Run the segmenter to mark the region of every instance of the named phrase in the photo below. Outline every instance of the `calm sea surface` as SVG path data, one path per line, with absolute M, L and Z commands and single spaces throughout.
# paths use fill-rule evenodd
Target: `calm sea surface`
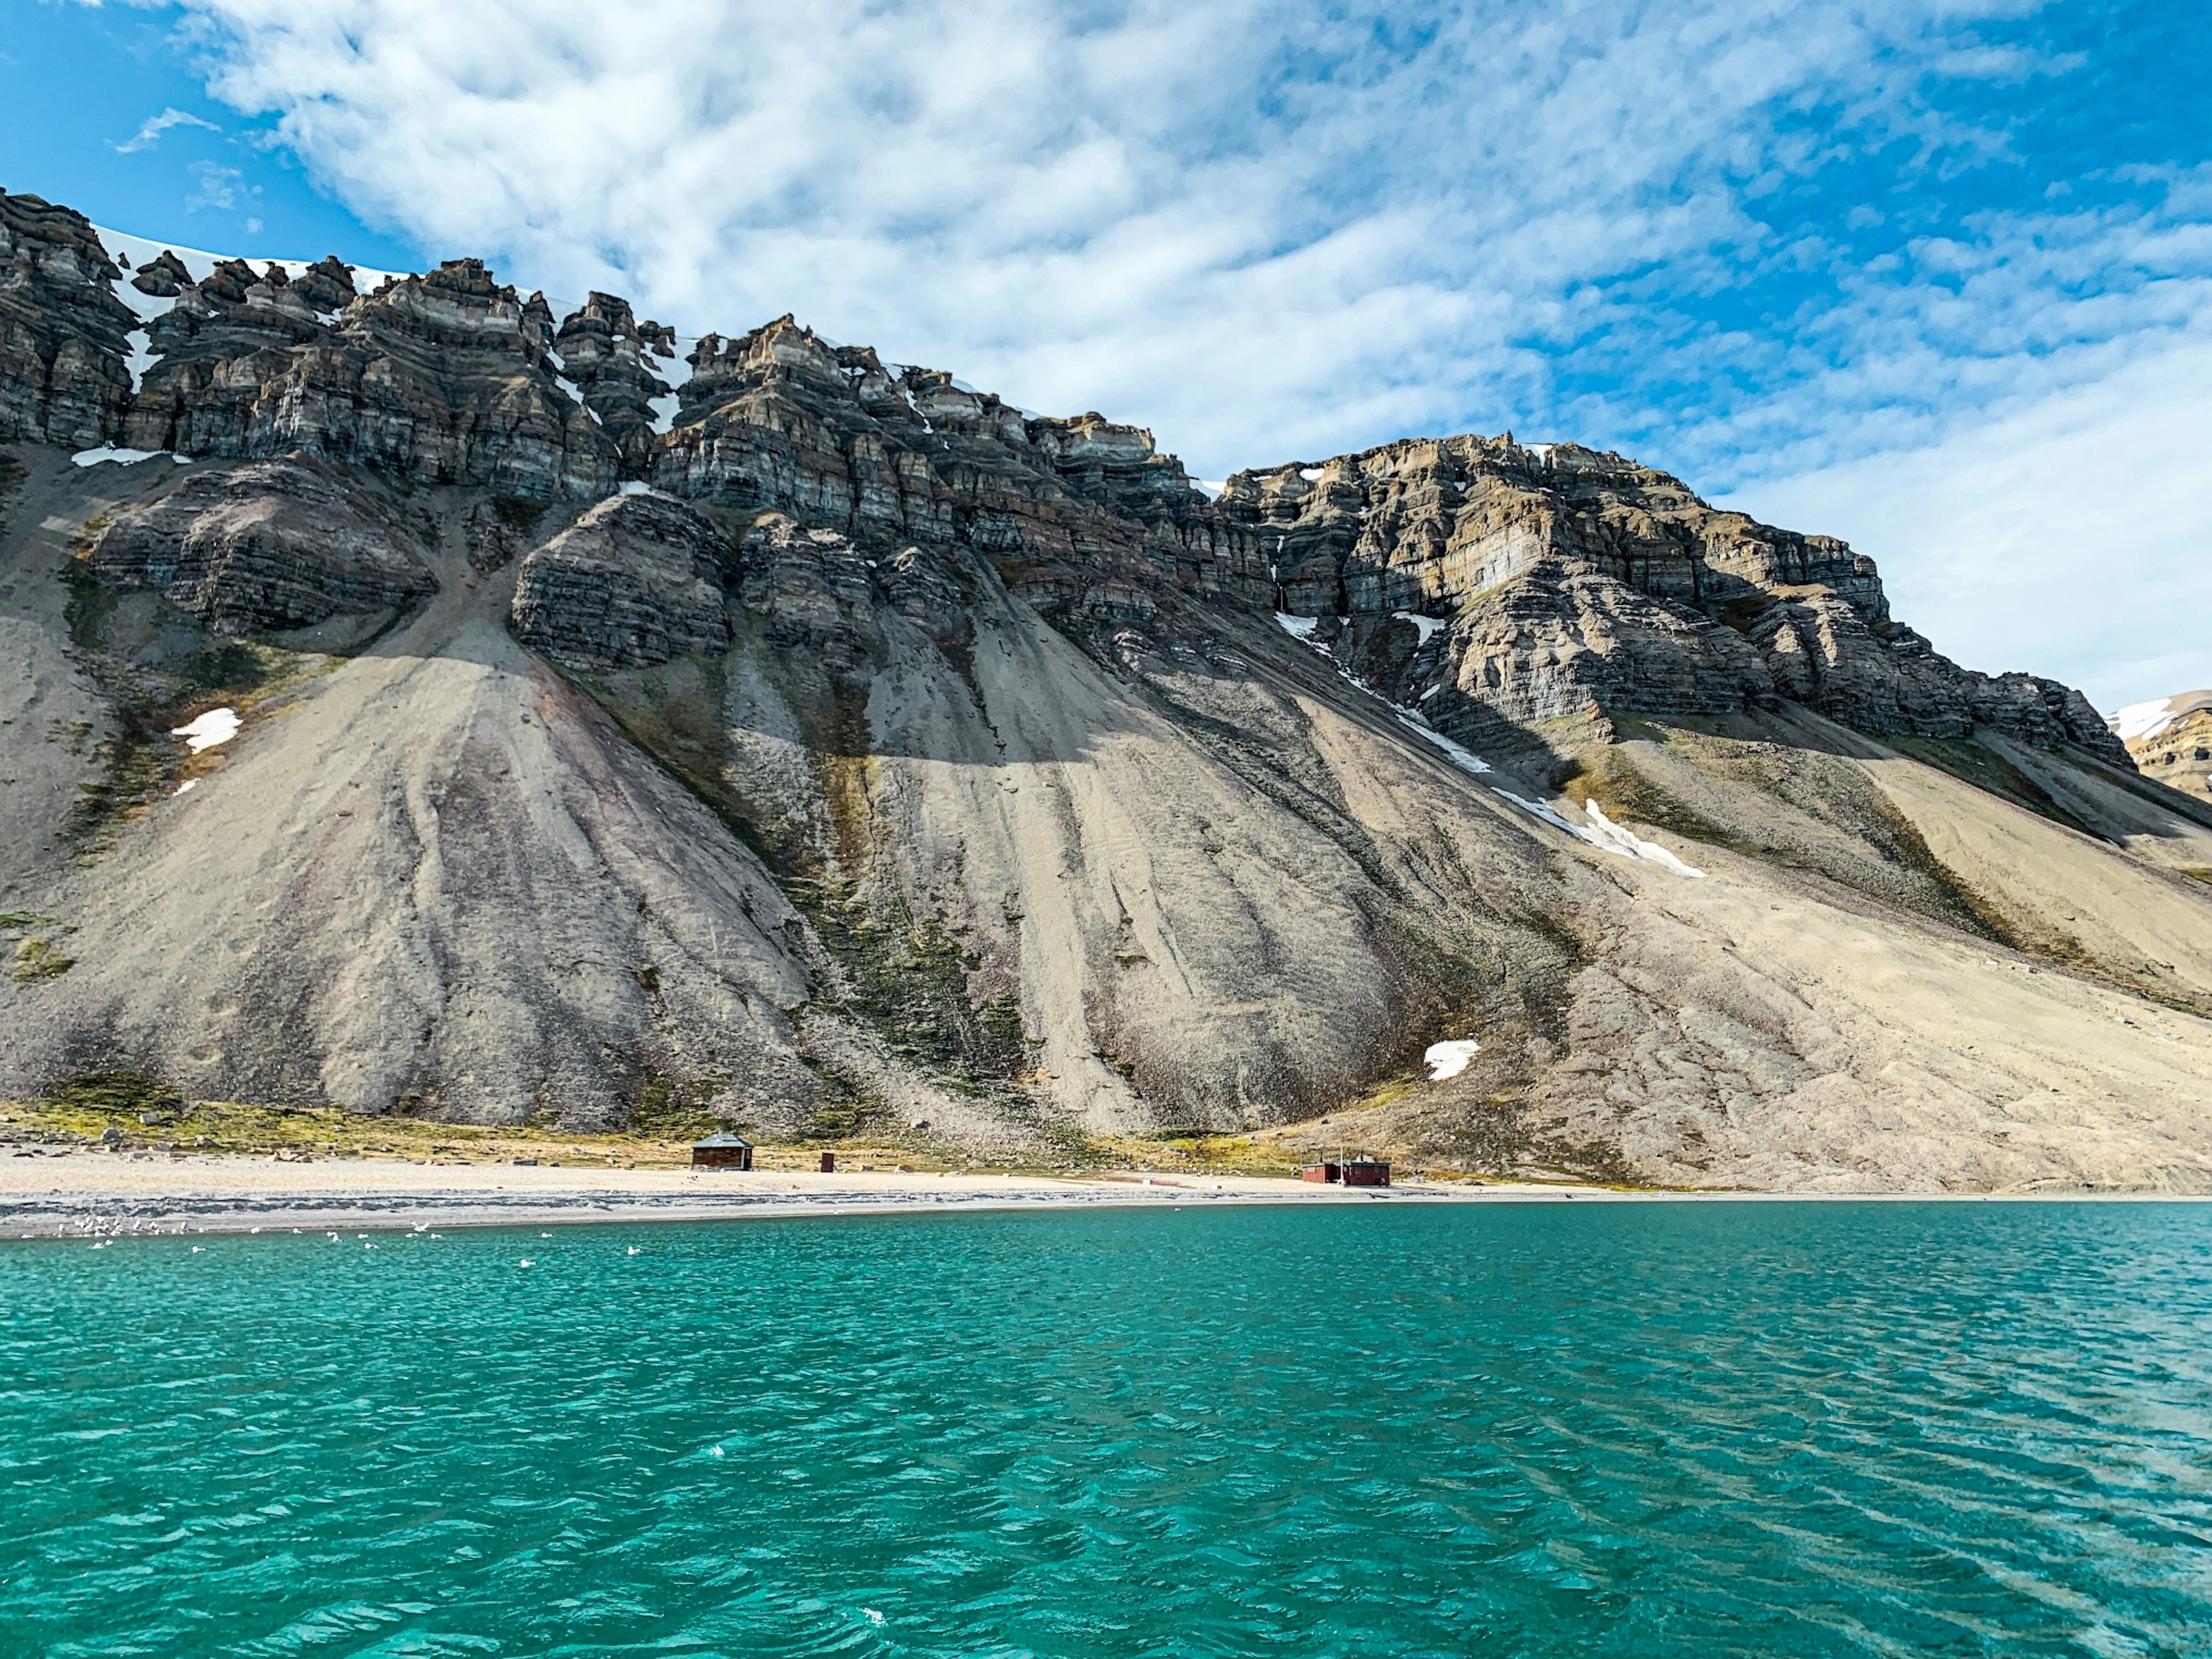
M 2212 1207 L 2195 1206 L 1582 1205 L 944 1216 L 356 1237 L 271 1236 L 0 1246 L 0 1652 L 8 1655 L 1756 1655 L 2212 1654 Z

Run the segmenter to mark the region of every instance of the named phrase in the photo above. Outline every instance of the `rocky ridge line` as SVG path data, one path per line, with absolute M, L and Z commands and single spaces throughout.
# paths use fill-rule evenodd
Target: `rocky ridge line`
M 605 501 L 626 478 L 712 509 L 781 513 L 879 556 L 931 545 L 981 554 L 1019 596 L 1078 628 L 1147 628 L 1165 611 L 1229 603 L 1318 619 L 1316 640 L 1376 688 L 1459 738 L 1623 714 L 1711 717 L 1797 702 L 1865 733 L 1959 738 L 1984 727 L 2045 750 L 2072 746 L 2125 768 L 2129 754 L 2077 691 L 2038 676 L 1965 671 L 1891 617 L 1874 562 L 1832 538 L 1800 535 L 1710 507 L 1675 478 L 1609 453 L 1469 436 L 1406 441 L 1325 461 L 1239 472 L 1211 503 L 1146 431 L 1100 417 L 1038 418 L 937 371 L 885 365 L 868 349 L 830 345 L 787 316 L 735 338 L 708 334 L 680 362 L 672 332 L 601 293 L 557 324 L 541 294 L 524 298 L 468 258 L 361 294 L 335 258 L 298 272 L 225 260 L 198 281 L 172 256 L 126 277 L 82 216 L 33 197 L 0 195 L 0 436 L 249 461 L 305 453 L 415 484 L 462 484 L 568 504 Z M 715 648 L 697 598 L 642 556 L 621 619 L 599 613 L 611 570 L 562 586 L 554 571 L 619 556 L 621 521 L 653 509 L 621 509 L 593 524 L 611 538 L 594 555 L 574 543 L 526 580 L 525 634 L 580 665 L 622 660 L 639 651 Z M 221 598 L 222 562 L 200 605 L 218 627 L 265 627 L 284 607 Z M 192 534 L 124 529 L 94 574 L 129 580 L 140 543 Z M 514 539 L 487 526 L 470 552 L 480 569 L 513 557 Z M 343 602 L 328 569 L 290 582 Z M 209 499 L 278 486 L 240 475 Z
M 1233 585 L 1291 616 L 1323 617 L 1321 643 L 1348 635 L 1339 652 L 1400 702 L 1422 702 L 1447 729 L 1470 715 L 1469 702 L 1524 725 L 1621 713 L 1711 716 L 1798 702 L 1862 732 L 1960 738 L 1986 726 L 2045 749 L 2073 744 L 2115 764 L 2124 761 L 2103 720 L 2077 691 L 2040 677 L 1965 671 L 1891 617 L 1874 562 L 1833 538 L 1800 535 L 1710 507 L 1674 478 L 1616 455 L 1565 444 L 1523 447 L 1507 436 L 1407 441 L 1325 462 L 1235 475 L 1218 510 L 1249 529 L 1259 554 L 1234 572 Z

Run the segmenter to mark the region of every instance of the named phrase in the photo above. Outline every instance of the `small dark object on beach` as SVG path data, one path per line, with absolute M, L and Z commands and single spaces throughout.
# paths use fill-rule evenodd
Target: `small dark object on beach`
M 1309 1182 L 1340 1184 L 1361 1187 L 1388 1187 L 1391 1184 L 1389 1164 L 1364 1158 L 1340 1162 L 1327 1162 L 1304 1165 L 1300 1171 L 1302 1179 Z
M 695 1167 L 725 1168 L 749 1170 L 752 1169 L 754 1148 L 750 1142 L 734 1133 L 724 1132 L 710 1135 L 693 1144 L 691 1162 Z

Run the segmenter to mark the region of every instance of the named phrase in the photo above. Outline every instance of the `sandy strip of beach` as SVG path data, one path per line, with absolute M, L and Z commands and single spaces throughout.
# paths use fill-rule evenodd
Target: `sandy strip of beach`
M 431 1164 L 374 1158 L 283 1161 L 265 1156 L 122 1153 L 42 1146 L 0 1155 L 0 1241 L 136 1234 L 550 1224 L 974 1210 L 1237 1204 L 1379 1205 L 1583 1201 L 2121 1201 L 2185 1198 L 2185 1194 L 2067 1192 L 1951 1194 L 1651 1192 L 1535 1182 L 1403 1181 L 1386 1189 L 1343 1188 L 1280 1177 L 1120 1172 L 1068 1177 L 964 1173 L 736 1171 L 685 1168 L 630 1169 L 483 1164 Z
M 1281 1178 L 1121 1174 L 1073 1178 L 963 1173 L 813 1173 L 684 1169 L 627 1170 L 497 1164 L 428 1164 L 373 1158 L 284 1162 L 264 1157 L 139 1155 L 45 1149 L 0 1158 L 0 1239 L 309 1228 L 523 1225 L 920 1211 L 1270 1202 L 1358 1204 L 1452 1201 L 1506 1190 L 1412 1182 L 1385 1189 L 1347 1189 Z M 1513 1187 L 1520 1197 L 1569 1190 Z

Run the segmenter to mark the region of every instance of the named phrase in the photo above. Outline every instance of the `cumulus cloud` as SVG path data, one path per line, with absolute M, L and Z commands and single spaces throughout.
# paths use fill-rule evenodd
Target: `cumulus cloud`
M 132 154 L 153 149 L 164 133 L 177 126 L 186 126 L 216 131 L 221 130 L 216 124 L 172 106 L 147 119 L 132 138 L 112 146 L 120 154 Z
M 224 101 L 267 116 L 326 188 L 442 257 L 477 252 L 556 295 L 607 287 L 690 331 L 739 330 L 791 309 L 829 335 L 956 371 L 1036 410 L 1099 409 L 1151 425 L 1203 476 L 1428 431 L 1474 428 L 1614 444 L 1753 501 L 1805 504 L 1814 529 L 1825 481 L 1898 477 L 1867 455 L 1994 459 L 1983 444 L 2055 442 L 2102 386 L 2181 397 L 2181 365 L 2212 331 L 2206 179 L 2181 171 L 2036 205 L 1926 216 L 1954 181 L 2004 164 L 2017 136 L 2002 103 L 1948 96 L 1961 87 L 2027 91 L 2080 71 L 2079 59 L 1998 37 L 2029 0 L 1869 0 L 1842 9 L 1774 0 L 1559 0 L 1480 6 L 1298 0 L 1133 0 L 1079 9 L 997 0 L 662 0 L 649 8 L 551 0 L 187 0 Z M 1868 549 L 1935 594 L 1947 552 L 1899 552 L 1912 520 L 1858 514 Z M 1818 185 L 1853 167 L 1871 170 L 1850 201 Z
M 690 326 L 741 327 L 794 307 L 828 333 L 956 368 L 1034 406 L 1098 405 L 1147 415 L 1212 471 L 1285 450 L 1319 450 L 1451 421 L 1503 425 L 1553 410 L 1555 353 L 1650 330 L 1637 295 L 1607 289 L 1661 265 L 1678 282 L 1721 283 L 1771 236 L 1750 200 L 1762 176 L 1802 164 L 1774 116 L 1814 111 L 1824 125 L 1933 146 L 1973 142 L 1917 100 L 1916 80 L 1959 45 L 1924 5 L 1893 0 L 1832 14 L 1785 1 L 1328 9 L 1270 0 L 1128 4 L 1085 13 L 994 0 L 781 7 L 744 0 L 671 0 L 647 9 L 553 0 L 193 0 L 224 43 L 216 89 L 235 106 L 276 113 L 281 132 L 349 202 L 444 251 L 489 251 L 556 291 L 610 285 Z

